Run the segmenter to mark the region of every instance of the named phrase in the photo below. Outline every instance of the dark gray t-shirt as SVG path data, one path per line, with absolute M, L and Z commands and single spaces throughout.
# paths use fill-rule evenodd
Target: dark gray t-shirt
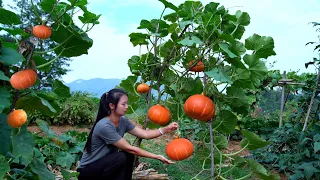
M 135 125 L 134 125 L 126 118 L 122 116 L 117 127 L 107 118 L 104 118 L 99 121 L 94 128 L 92 136 L 91 153 L 86 153 L 88 152 L 84 151 L 78 167 L 78 168 L 82 168 L 86 165 L 95 161 L 101 158 L 111 151 L 116 147 L 112 145 L 114 143 L 118 141 L 123 137 L 125 133 L 134 129 Z

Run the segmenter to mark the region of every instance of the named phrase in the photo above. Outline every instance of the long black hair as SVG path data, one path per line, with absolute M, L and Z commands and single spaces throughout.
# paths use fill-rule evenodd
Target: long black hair
M 100 99 L 100 102 L 98 112 L 96 118 L 96 120 L 90 132 L 85 145 L 84 150 L 85 150 L 89 153 L 91 152 L 91 148 L 92 136 L 94 128 L 99 121 L 105 117 L 111 114 L 111 110 L 109 105 L 110 103 L 115 105 L 115 110 L 121 97 L 121 96 L 125 95 L 129 96 L 128 95 L 124 90 L 118 88 L 114 88 L 108 92 L 103 94 Z

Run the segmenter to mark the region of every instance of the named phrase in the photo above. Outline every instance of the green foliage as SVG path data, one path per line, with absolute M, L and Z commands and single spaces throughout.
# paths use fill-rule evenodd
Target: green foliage
M 294 180 L 302 178 L 305 179 L 318 179 L 320 176 L 320 167 L 318 162 L 320 161 L 319 150 L 320 146 L 320 133 L 319 135 L 320 126 L 314 126 L 307 132 L 301 132 L 302 127 L 301 124 L 296 124 L 286 123 L 284 126 L 265 136 L 267 140 L 274 142 L 272 144 L 262 149 L 257 150 L 252 152 L 254 158 L 260 162 L 278 168 L 280 172 L 285 172 L 290 179 Z
M 0 150 L 0 179 L 54 179 L 55 177 L 49 165 L 63 169 L 62 173 L 65 178 L 74 176 L 78 173 L 69 173 L 68 169 L 72 168 L 80 157 L 85 140 L 84 135 L 80 135 L 80 139 L 72 132 L 58 136 L 52 133 L 41 117 L 45 120 L 53 120 L 62 112 L 61 116 L 62 122 L 80 123 L 92 121 L 92 115 L 97 103 L 85 94 L 78 94 L 71 96 L 69 88 L 62 83 L 59 79 L 66 71 L 64 68 L 68 59 L 72 57 L 80 56 L 88 53 L 88 49 L 92 47 L 93 41 L 87 34 L 98 23 L 99 16 L 87 10 L 87 1 L 74 1 L 62 2 L 54 0 L 32 1 L 23 0 L 18 2 L 18 7 L 13 7 L 19 14 L 4 8 L 0 8 L 0 30 L 8 33 L 0 37 L 0 99 L 1 103 L 0 108 L 0 130 L 2 137 L 0 141 L 1 145 Z M 12 87 L 9 81 L 10 77 L 15 73 L 24 69 L 32 69 L 37 71 L 37 81 L 32 87 L 21 90 L 17 90 Z M 19 128 L 11 128 L 7 122 L 7 115 L 14 109 L 22 109 L 26 111 L 28 116 L 28 122 Z M 44 40 L 34 37 L 32 33 L 32 27 L 39 24 L 44 24 L 48 26 L 52 29 L 52 34 L 50 38 Z M 42 130 L 48 133 L 48 137 L 41 137 L 28 131 L 27 127 L 31 120 L 33 115 Z M 79 18 L 82 23 L 80 29 L 74 22 L 74 18 Z M 62 147 L 50 141 L 53 137 L 62 143 Z M 70 105 L 77 107 L 83 106 L 80 112 L 73 109 L 69 110 Z M 77 17 L 75 11 L 83 11 L 82 15 Z M 73 122 L 68 118 L 76 118 Z
M 148 108 L 155 104 L 163 104 L 171 110 L 172 121 L 179 122 L 181 137 L 192 137 L 192 141 L 199 140 L 205 141 L 203 155 L 200 159 L 204 161 L 207 157 L 214 156 L 214 163 L 218 165 L 215 171 L 215 176 L 222 179 L 226 177 L 221 172 L 221 166 L 230 155 L 222 153 L 218 148 L 225 147 L 226 135 L 233 133 L 238 124 L 238 117 L 247 115 L 252 104 L 258 100 L 253 92 L 259 91 L 264 79 L 269 74 L 264 62 L 267 58 L 276 54 L 274 50 L 274 42 L 272 37 L 254 34 L 241 42 L 242 37 L 246 28 L 250 23 L 250 17 L 248 13 L 239 11 L 231 15 L 226 8 L 218 3 L 212 2 L 205 5 L 198 1 L 188 1 L 176 6 L 165 0 L 161 0 L 165 8 L 159 19 L 141 20 L 138 29 L 146 32 L 133 32 L 129 35 L 132 45 L 148 49 L 147 53 L 132 56 L 128 61 L 128 65 L 132 74 L 122 81 L 120 86 L 129 92 L 129 102 L 130 116 L 138 118 L 140 123 L 147 127 L 152 128 L 155 124 L 149 121 L 147 117 L 141 116 L 141 112 L 147 112 Z M 202 93 L 203 92 L 215 102 L 216 114 L 213 124 L 200 122 L 190 118 L 184 113 L 183 104 L 189 96 Z M 241 134 L 245 137 L 242 142 L 244 149 L 250 149 L 261 148 L 269 144 L 252 132 L 244 130 Z M 191 72 L 188 64 L 191 60 L 202 61 L 205 66 L 204 72 L 197 73 Z M 272 175 L 262 168 L 257 169 L 253 168 L 248 177 L 254 174 L 258 177 L 263 179 L 278 178 Z M 136 92 L 136 87 L 140 82 L 145 82 L 151 86 L 151 93 L 141 95 Z M 208 126 L 212 126 L 214 137 L 212 146 L 215 150 L 214 155 L 210 153 L 210 140 Z M 248 165 L 254 167 L 256 162 L 243 160 Z M 174 10 L 169 14 L 164 13 L 167 8 Z M 142 102 L 147 102 L 147 105 L 141 106 Z M 234 164 L 228 166 L 232 168 Z M 140 121 L 144 118 L 144 122 Z
M 79 125 L 92 124 L 95 120 L 98 107 L 99 103 L 99 99 L 91 96 L 87 93 L 77 92 L 73 93 L 72 92 L 72 96 L 62 103 L 62 109 L 58 116 L 56 116 L 53 122 L 56 124 L 62 124 Z

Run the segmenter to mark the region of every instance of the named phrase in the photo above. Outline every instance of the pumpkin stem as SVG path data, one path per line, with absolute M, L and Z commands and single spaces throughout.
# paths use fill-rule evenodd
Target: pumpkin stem
M 64 51 L 64 48 L 60 53 L 60 54 L 50 61 L 44 64 L 37 66 L 36 67 L 37 69 L 45 67 L 49 65 L 55 61 L 61 56 Z

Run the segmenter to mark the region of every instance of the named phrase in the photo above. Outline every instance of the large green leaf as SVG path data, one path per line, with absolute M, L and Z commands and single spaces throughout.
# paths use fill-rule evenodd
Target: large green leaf
M 262 140 L 259 136 L 254 133 L 247 130 L 242 130 L 241 132 L 243 136 L 244 137 L 240 143 L 240 144 L 241 147 L 245 147 L 245 145 L 248 150 L 253 150 L 264 147 L 272 143 L 273 142 L 267 141 Z
M 35 145 L 33 135 L 28 131 L 26 126 L 23 126 L 19 129 L 15 128 L 12 132 L 12 154 L 16 157 L 22 157 L 24 160 L 31 161 L 33 156 L 33 149 Z
M 9 107 L 11 105 L 10 100 L 11 96 L 10 92 L 5 89 L 4 87 L 0 87 L 0 103 L 1 101 L 0 106 L 0 113 L 2 113 L 4 109 Z
M 70 90 L 70 88 L 62 83 L 61 81 L 57 80 L 56 79 L 53 83 L 53 92 L 57 94 L 60 97 L 65 97 L 63 98 L 70 97 L 71 97 Z
M 21 35 L 25 36 L 28 35 L 23 29 L 19 28 L 1 28 L 0 26 L 0 32 L 2 30 L 6 31 L 10 34 L 14 36 L 17 35 Z
M 248 104 L 249 100 L 245 93 L 244 93 L 243 89 L 232 86 L 231 86 L 227 88 L 227 94 L 229 101 L 230 102 L 232 106 L 236 107 L 240 107 L 244 105 Z
M 56 113 L 57 112 L 54 107 L 50 104 L 50 99 L 49 101 L 46 99 L 37 95 L 38 94 L 32 93 L 19 99 L 16 104 L 15 108 L 18 109 L 24 109 L 24 110 L 29 112 L 33 112 L 37 110 L 44 114 L 48 115 L 52 115 Z
M 232 81 L 229 75 L 221 68 L 214 68 L 209 71 L 204 73 L 208 75 L 207 76 L 212 78 L 217 81 L 224 82 L 229 83 L 227 84 L 232 84 Z
M 18 15 L 17 16 L 14 12 L 4 9 L 5 8 L 0 8 L 0 24 L 13 25 L 17 25 L 22 23 Z
M 164 37 L 168 35 L 170 26 L 164 21 L 162 20 L 154 19 L 150 20 L 152 21 L 144 20 L 145 19 L 141 20 L 140 25 L 137 29 L 147 29 L 153 34 L 162 37 Z
M 273 50 L 274 48 L 274 41 L 272 37 L 262 36 L 261 36 L 257 34 L 253 34 L 253 35 L 245 40 L 245 47 L 249 50 L 253 50 L 255 55 L 258 57 L 263 58 L 268 58 L 269 56 L 276 55 L 275 51 Z
M 53 9 L 55 5 L 57 2 L 57 0 L 45 0 L 41 1 L 40 5 L 43 10 L 47 13 L 50 13 Z
M 50 180 L 55 179 L 55 175 L 50 171 L 48 169 L 46 164 L 38 159 L 38 158 L 34 157 L 36 158 L 33 158 L 33 160 L 31 164 L 31 170 L 35 173 L 37 174 L 39 180 Z
M 49 126 L 47 122 L 39 119 L 37 119 L 36 122 L 42 131 L 47 135 L 48 135 L 49 138 L 54 138 L 59 137 L 55 134 L 56 133 L 52 131 Z
M 195 44 L 203 45 L 203 42 L 196 36 L 189 36 L 178 42 L 178 43 L 183 45 L 186 46 L 191 46 Z
M 259 163 L 252 159 L 250 159 L 247 161 L 249 166 L 257 177 L 263 180 L 280 180 L 280 176 L 277 174 L 268 174 L 267 170 Z
M 226 43 L 219 43 L 219 47 L 225 52 L 227 53 L 227 54 L 230 58 L 234 58 L 238 56 L 232 52 L 229 48 L 229 45 Z
M 132 33 L 128 36 L 130 37 L 130 42 L 134 45 L 132 46 L 141 45 L 146 45 L 150 44 L 148 42 L 148 39 L 151 37 L 147 34 L 141 33 Z
M 56 25 L 53 29 L 51 39 L 58 43 L 63 43 L 63 45 L 56 49 L 55 48 L 55 53 L 58 54 L 63 53 L 60 55 L 68 57 L 74 57 L 79 56 L 84 54 L 88 54 L 88 49 L 92 47 L 93 41 L 93 40 L 88 37 L 86 33 L 82 32 L 78 27 L 72 25 L 68 26 L 64 26 L 60 25 L 60 26 Z
M 256 55 L 250 55 L 246 54 L 243 58 L 245 63 L 249 66 L 248 70 L 250 71 L 250 78 L 254 84 L 254 85 L 258 86 L 260 81 L 264 78 L 268 71 L 266 66 L 265 66 L 264 62 L 259 59 Z
M 303 169 L 304 174 L 307 179 L 309 179 L 316 173 L 320 172 L 320 170 L 317 169 L 317 167 L 316 169 L 312 163 L 305 163 L 301 164 L 298 168 L 299 169 Z
M 5 158 L 5 156 L 0 155 L 0 179 L 4 179 L 5 174 L 10 171 L 10 167 L 9 164 Z
M 250 24 L 250 17 L 248 13 L 244 12 L 242 12 L 238 10 L 236 13 L 237 20 L 237 24 L 241 25 L 246 26 Z
M 12 48 L 8 47 L 2 47 L 0 50 L 0 61 L 2 61 L 5 65 L 9 65 L 16 64 L 25 60 L 23 56 L 19 53 L 18 52 L 18 51 Z
M 231 111 L 225 110 L 223 110 L 218 113 L 220 114 L 217 114 L 216 119 L 213 123 L 213 127 L 218 131 L 224 133 L 229 134 L 233 133 L 237 124 L 238 119 L 236 115 L 234 115 Z
M 5 75 L 3 71 L 0 70 L 0 80 L 7 81 L 11 80 Z
M 180 9 L 176 7 L 176 6 L 169 2 L 165 0 L 160 0 L 158 1 L 162 2 L 165 7 L 165 8 L 169 8 L 175 11 L 176 11 Z
M 228 144 L 228 140 L 227 140 L 226 136 L 214 136 L 214 143 L 219 150 L 227 148 Z
M 7 115 L 3 114 L 0 114 L 0 145 L 1 143 L 0 150 L 0 154 L 2 155 L 6 155 L 9 150 L 10 152 L 11 142 L 11 134 L 12 128 L 8 125 L 7 120 Z
M 75 161 L 75 159 L 73 155 L 68 152 L 66 152 L 60 151 L 59 153 L 58 151 L 56 158 L 56 162 L 57 164 L 62 166 L 63 167 L 70 168 L 71 166 Z

